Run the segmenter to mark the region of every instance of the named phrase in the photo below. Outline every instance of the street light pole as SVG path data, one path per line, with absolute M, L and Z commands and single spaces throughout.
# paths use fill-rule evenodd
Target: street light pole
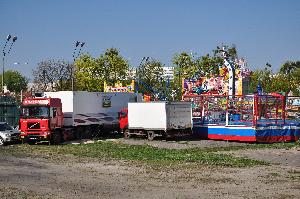
M 74 68 L 76 59 L 78 58 L 81 52 L 82 48 L 85 44 L 85 42 L 82 42 L 76 41 L 75 46 L 75 48 L 73 52 L 73 64 L 71 70 L 71 77 L 72 91 L 74 91 Z M 76 56 L 76 51 L 78 51 L 77 55 Z M 78 47 L 79 45 L 79 49 Z
M 2 94 L 4 94 L 4 80 L 5 64 L 5 56 L 10 53 L 11 50 L 14 43 L 17 39 L 16 35 L 15 37 L 14 35 L 13 37 L 9 34 L 6 39 L 5 45 L 4 45 L 3 49 L 2 53 L 3 51 L 3 57 L 2 59 L 3 63 L 2 78 Z M 6 47 L 11 38 L 12 38 L 12 42 L 11 43 L 8 51 L 6 53 Z
M 3 55 L 3 59 L 2 62 L 3 60 L 3 65 L 2 78 L 2 85 L 1 83 L 2 87 L 2 94 L 4 94 L 4 70 L 5 60 L 4 56 L 5 58 L 5 52 Z

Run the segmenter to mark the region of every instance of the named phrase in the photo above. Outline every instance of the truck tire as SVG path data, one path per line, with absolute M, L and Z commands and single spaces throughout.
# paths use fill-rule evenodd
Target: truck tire
M 130 133 L 129 129 L 125 129 L 124 132 L 124 137 L 125 139 L 129 139 L 130 137 Z
M 3 139 L 0 135 L 0 146 L 4 146 L 5 144 Z
M 76 139 L 77 140 L 81 140 L 82 138 L 82 130 L 83 132 L 82 127 L 78 126 L 74 129 L 75 140 Z
M 32 145 L 36 144 L 36 141 L 35 140 L 29 140 L 26 142 L 30 145 Z
M 51 144 L 60 144 L 62 141 L 62 136 L 60 132 L 58 131 L 57 131 L 53 133 L 51 137 Z
M 91 139 L 92 137 L 92 131 L 90 126 L 85 126 L 84 125 L 83 130 L 82 138 L 87 139 Z
M 91 138 L 94 139 L 100 137 L 101 129 L 100 125 L 94 125 L 92 126 L 91 127 Z
M 155 138 L 155 134 L 154 131 L 147 131 L 147 139 L 151 141 Z

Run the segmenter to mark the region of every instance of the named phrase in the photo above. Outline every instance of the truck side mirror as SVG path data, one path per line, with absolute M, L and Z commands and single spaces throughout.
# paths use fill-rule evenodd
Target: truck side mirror
M 120 116 L 121 114 L 121 118 L 125 118 L 127 115 L 125 112 L 121 112 Z

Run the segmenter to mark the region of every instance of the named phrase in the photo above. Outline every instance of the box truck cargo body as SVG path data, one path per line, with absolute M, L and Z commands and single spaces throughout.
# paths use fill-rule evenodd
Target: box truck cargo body
M 151 140 L 157 136 L 164 136 L 169 137 L 177 135 L 183 135 L 192 133 L 192 113 L 191 102 L 143 102 L 141 103 L 128 103 L 128 128 L 124 132 L 125 137 L 129 137 L 132 135 L 145 135 Z

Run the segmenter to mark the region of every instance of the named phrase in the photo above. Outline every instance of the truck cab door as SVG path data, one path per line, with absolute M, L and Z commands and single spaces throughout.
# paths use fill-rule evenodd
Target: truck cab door
M 62 109 L 63 108 L 59 107 L 57 109 L 57 124 L 60 128 L 61 127 L 63 126 L 63 116 Z
M 60 128 L 63 126 L 63 116 L 62 112 L 61 107 L 52 107 L 50 110 L 50 125 L 51 129 Z
M 50 110 L 50 121 L 49 119 L 50 125 L 50 129 L 52 130 L 56 128 L 57 126 L 57 112 L 56 107 L 51 107 Z
M 124 129 L 127 128 L 128 124 L 128 109 L 124 109 L 119 113 L 119 117 L 120 129 Z

